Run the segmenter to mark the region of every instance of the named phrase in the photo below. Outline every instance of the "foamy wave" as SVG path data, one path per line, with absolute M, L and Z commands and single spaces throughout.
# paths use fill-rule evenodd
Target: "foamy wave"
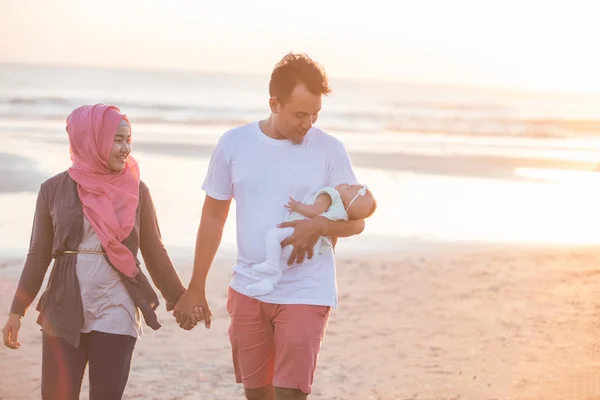
M 351 132 L 405 132 L 436 133 L 443 132 L 451 134 L 541 137 L 573 137 L 600 134 L 600 121 L 592 120 L 577 120 L 553 118 L 518 118 L 503 106 L 442 103 L 443 102 L 394 103 L 391 107 L 380 107 L 372 109 L 332 108 L 323 113 L 320 118 L 320 125 L 328 129 Z M 98 101 L 82 98 L 69 98 L 45 96 L 33 97 L 14 97 L 0 98 L 0 118 L 46 120 L 64 120 L 71 111 L 79 105 L 100 102 L 117 105 L 136 122 L 151 123 L 165 123 L 199 125 L 226 124 L 241 124 L 264 117 L 264 109 L 234 104 L 230 107 L 176 103 L 120 101 L 106 99 Z

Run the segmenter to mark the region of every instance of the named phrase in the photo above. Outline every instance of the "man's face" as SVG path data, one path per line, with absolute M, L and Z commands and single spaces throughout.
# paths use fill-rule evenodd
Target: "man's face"
M 321 108 L 322 96 L 313 94 L 308 90 L 304 84 L 298 83 L 286 102 L 282 103 L 277 98 L 271 98 L 271 108 L 275 116 L 275 126 L 282 139 L 287 139 L 296 144 L 301 144 L 305 136 L 318 118 L 318 114 Z

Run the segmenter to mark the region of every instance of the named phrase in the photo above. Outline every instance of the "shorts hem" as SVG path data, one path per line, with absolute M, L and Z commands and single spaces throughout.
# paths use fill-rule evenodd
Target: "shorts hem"
M 273 384 L 273 386 L 277 388 L 292 389 L 296 389 L 301 391 L 305 394 L 310 395 L 311 391 L 312 385 L 304 385 L 297 381 L 288 381 L 281 379 L 276 381 L 274 380 L 272 384 Z

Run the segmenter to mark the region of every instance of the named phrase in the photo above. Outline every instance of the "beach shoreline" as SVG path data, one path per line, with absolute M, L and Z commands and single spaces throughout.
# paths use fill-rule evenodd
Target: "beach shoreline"
M 597 302 L 592 294 L 600 281 L 600 272 L 597 267 L 600 251 L 593 246 L 485 245 L 475 246 L 453 243 L 430 243 L 394 253 L 348 257 L 337 254 L 338 282 L 340 305 L 332 314 L 320 357 L 312 399 L 514 399 L 586 399 L 600 396 L 600 365 L 597 361 L 600 349 L 595 340 L 598 324 Z M 137 345 L 125 399 L 241 399 L 241 387 L 234 382 L 227 332 L 226 294 L 233 258 L 220 254 L 209 274 L 208 295 L 215 315 L 210 332 L 201 327 L 189 332 L 179 329 L 161 304 L 158 314 L 163 326 L 158 332 L 147 328 Z M 0 399 L 20 400 L 38 399 L 41 343 L 39 328 L 35 323 L 34 303 L 24 321 L 20 337 L 22 347 L 19 351 L 1 350 L 1 357 L 11 367 L 0 369 Z M 8 308 L 22 261 L 2 260 L 0 271 L 0 304 Z M 191 263 L 182 258 L 174 261 L 186 283 L 191 273 Z M 87 399 L 85 380 L 81 399 Z

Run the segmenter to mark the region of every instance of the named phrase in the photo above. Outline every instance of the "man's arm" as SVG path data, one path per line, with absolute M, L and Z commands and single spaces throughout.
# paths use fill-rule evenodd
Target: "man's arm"
M 205 291 L 206 281 L 207 276 L 221 241 L 224 227 L 228 214 L 230 208 L 231 200 L 217 200 L 207 195 L 204 202 L 200 224 L 197 235 L 194 259 L 193 273 L 190 281 L 189 288 L 193 290 Z
M 321 236 L 333 237 L 337 238 L 342 237 L 348 237 L 362 233 L 365 227 L 365 223 L 364 219 L 359 220 L 339 221 L 332 221 L 320 216 L 315 218 L 321 227 Z
M 347 237 L 359 234 L 364 230 L 365 224 L 365 220 L 341 221 L 326 221 L 327 226 L 323 230 L 323 232 L 328 232 L 321 235 L 330 237 L 332 246 L 334 251 L 339 237 Z M 333 234 L 332 236 L 331 232 L 339 234 L 339 236 Z
M 194 260 L 193 272 L 187 292 L 183 294 L 181 298 L 177 304 L 173 313 L 181 327 L 183 327 L 190 322 L 189 318 L 192 314 L 194 306 L 200 306 L 203 311 L 206 328 L 210 327 L 212 313 L 208 304 L 206 297 L 206 279 L 211 266 L 221 241 L 224 227 L 228 214 L 230 208 L 231 200 L 217 200 L 207 195 L 204 202 L 201 219 L 196 241 Z

